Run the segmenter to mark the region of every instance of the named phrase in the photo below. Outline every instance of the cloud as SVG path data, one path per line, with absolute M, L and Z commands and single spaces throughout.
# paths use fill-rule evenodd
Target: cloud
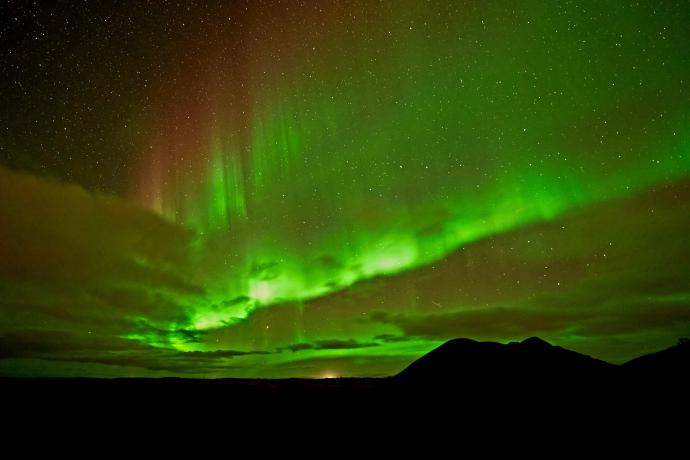
M 354 339 L 348 340 L 319 340 L 314 342 L 316 349 L 344 349 L 365 348 L 369 347 L 378 346 L 378 343 L 366 342 L 360 342 Z
M 402 335 L 388 334 L 379 334 L 374 337 L 374 341 L 375 340 L 387 343 L 391 343 L 402 342 L 407 341 L 413 339 L 418 339 L 418 337 L 410 337 Z M 383 315 L 387 315 L 384 312 Z
M 62 331 L 32 330 L 22 330 L 0 335 L 0 359 L 34 359 L 63 362 L 97 364 L 138 368 L 151 371 L 166 371 L 183 374 L 195 374 L 209 372 L 227 371 L 229 367 L 229 360 L 243 356 L 267 354 L 263 351 L 218 350 L 214 351 L 181 351 L 151 347 L 134 341 L 113 337 L 104 337 L 93 334 L 73 333 Z
M 364 348 L 375 347 L 381 344 L 374 342 L 360 342 L 355 339 L 342 340 L 334 339 L 330 340 L 318 340 L 311 343 L 297 343 L 277 348 L 276 351 L 290 351 L 294 352 L 308 350 L 340 350 Z
M 498 308 L 475 309 L 438 314 L 418 315 L 394 314 L 383 312 L 377 312 L 369 316 L 371 321 L 395 326 L 407 337 L 420 337 L 430 339 L 449 339 L 459 337 L 486 339 L 500 337 L 520 337 L 567 329 L 575 318 L 572 314 L 555 311 L 551 312 L 497 307 Z
M 115 280 L 123 284 L 148 284 L 179 293 L 201 293 L 200 287 L 190 283 L 178 270 L 188 264 L 188 251 L 193 235 L 182 227 L 172 224 L 149 212 L 116 198 L 87 192 L 80 187 L 53 182 L 0 167 L 0 194 L 3 198 L 3 204 L 0 208 L 0 274 L 19 280 L 43 283 L 94 284 Z
M 282 347 L 277 348 L 276 351 L 280 352 L 281 351 L 290 351 L 294 352 L 306 350 L 311 350 L 315 349 L 315 345 L 311 343 L 295 343 L 297 344 L 293 344 Z
M 50 181 L 0 167 L 0 316 L 0 337 L 3 357 L 36 357 L 60 360 L 77 359 L 90 362 L 135 363 L 153 369 L 158 357 L 170 368 L 185 355 L 175 355 L 140 347 L 138 343 L 120 337 L 137 332 L 165 336 L 164 329 L 173 324 L 183 325 L 187 322 L 189 304 L 204 296 L 204 289 L 192 277 L 191 248 L 194 235 L 185 229 L 120 199 L 85 191 L 81 187 Z M 173 337 L 183 342 L 199 342 L 202 336 L 181 326 L 172 327 Z

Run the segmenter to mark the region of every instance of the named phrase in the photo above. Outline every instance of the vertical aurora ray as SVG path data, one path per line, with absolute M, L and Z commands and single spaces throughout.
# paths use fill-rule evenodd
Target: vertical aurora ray
M 649 53 L 645 38 L 663 21 L 681 20 L 661 14 L 649 20 L 647 9 L 586 2 L 586 8 L 562 14 L 547 4 L 533 1 L 517 10 L 506 1 L 484 5 L 442 1 L 371 4 L 356 1 L 323 10 L 317 3 L 287 13 L 285 30 L 267 32 L 271 7 L 259 8 L 247 19 L 241 50 L 222 51 L 221 44 L 238 38 L 234 30 L 208 44 L 209 54 L 200 58 L 208 80 L 183 83 L 164 98 L 153 147 L 144 152 L 140 177 L 133 193 L 149 208 L 198 232 L 198 279 L 207 289 L 206 297 L 189 306 L 189 328 L 207 330 L 235 324 L 260 307 L 316 298 L 380 275 L 391 275 L 436 262 L 466 244 L 531 223 L 553 220 L 576 208 L 637 193 L 647 187 L 685 177 L 690 171 L 689 128 L 685 66 L 677 40 Z M 606 23 L 612 9 L 619 10 L 619 23 Z M 190 104 L 190 92 L 211 96 Z M 297 34 L 294 24 L 311 25 Z

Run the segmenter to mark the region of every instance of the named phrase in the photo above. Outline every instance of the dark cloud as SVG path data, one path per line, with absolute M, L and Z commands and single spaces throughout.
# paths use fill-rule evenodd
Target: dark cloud
M 380 344 L 373 342 L 360 342 L 354 339 L 350 339 L 348 340 L 319 340 L 314 342 L 316 349 L 345 349 L 364 348 L 377 346 Z
M 388 343 L 403 342 L 413 339 L 418 339 L 418 337 L 409 337 L 404 335 L 386 334 L 375 335 L 374 340 Z M 386 321 L 381 321 L 384 322 Z
M 76 351 L 85 352 L 104 352 L 113 351 L 117 352 L 126 351 L 142 351 L 149 348 L 144 345 L 136 342 L 115 337 L 106 336 L 90 333 L 81 333 L 53 330 L 21 329 L 0 334 L 0 358 L 14 358 L 42 356 L 49 355 L 53 353 L 71 353 Z
M 22 330 L 0 335 L 0 359 L 33 359 L 77 363 L 91 363 L 138 368 L 154 371 L 167 371 L 175 373 L 193 374 L 228 370 L 228 360 L 241 356 L 269 354 L 263 351 L 246 351 L 228 350 L 206 351 L 181 351 L 151 347 L 134 341 L 113 337 L 104 337 L 94 334 L 71 333 L 63 331 L 35 330 Z
M 280 352 L 281 351 L 290 351 L 294 352 L 306 350 L 311 350 L 315 349 L 315 345 L 311 343 L 295 343 L 297 344 L 293 344 L 282 347 L 279 347 L 276 351 Z
M 190 232 L 135 206 L 111 197 L 90 193 L 77 186 L 47 181 L 0 167 L 0 195 L 3 201 L 0 211 L 0 301 L 2 316 L 21 315 L 25 321 L 32 320 L 27 315 L 32 312 L 42 324 L 69 321 L 94 324 L 103 328 L 112 328 L 116 333 L 128 316 L 144 316 L 152 320 L 178 321 L 185 316 L 185 303 L 202 295 L 205 290 L 190 281 L 188 248 L 193 236 Z M 11 327 L 11 321 L 1 321 L 0 329 Z
M 75 185 L 66 185 L 37 178 L 0 167 L 0 196 L 4 197 L 0 211 L 0 273 L 5 276 L 24 281 L 67 284 L 94 284 L 116 280 L 125 285 L 129 284 L 158 286 L 182 294 L 198 294 L 203 292 L 199 287 L 189 283 L 178 269 L 188 264 L 187 252 L 192 236 L 189 232 L 131 204 L 108 196 L 90 193 Z
M 318 340 L 311 343 L 297 343 L 277 348 L 276 351 L 290 351 L 294 352 L 308 350 L 339 350 L 365 348 L 378 346 L 381 344 L 374 342 L 360 342 L 355 339 L 351 339 L 347 340 Z
M 540 335 L 546 332 L 559 331 L 566 329 L 575 318 L 571 315 L 566 313 L 503 308 L 485 308 L 437 314 L 419 315 L 392 314 L 384 312 L 378 312 L 371 315 L 369 320 L 380 323 L 394 325 L 407 337 L 420 337 L 430 339 L 449 339 L 459 337 L 465 337 L 483 339 L 502 337 L 520 337 L 532 334 Z
M 212 363 L 210 357 L 199 359 L 172 351 L 152 349 L 121 336 L 138 333 L 159 338 L 159 342 L 175 340 L 181 343 L 199 343 L 204 334 L 179 327 L 167 332 L 154 324 L 186 324 L 187 304 L 204 295 L 204 289 L 192 282 L 189 273 L 189 249 L 193 236 L 189 231 L 122 200 L 86 191 L 79 187 L 37 178 L 0 167 L 0 320 L 1 357 L 97 363 L 132 366 L 153 369 L 184 370 L 180 363 L 186 360 L 188 369 Z

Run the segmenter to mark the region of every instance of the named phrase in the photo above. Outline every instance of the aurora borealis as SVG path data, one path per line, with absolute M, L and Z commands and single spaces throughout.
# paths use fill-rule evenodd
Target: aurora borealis
M 252 377 L 380 376 L 392 374 L 449 338 L 462 337 L 503 342 L 537 335 L 564 347 L 616 362 L 671 345 L 690 332 L 690 52 L 688 2 L 497 2 L 404 0 L 327 2 L 303 1 L 150 2 L 139 12 L 116 2 L 87 2 L 81 6 L 8 4 L 2 7 L 3 71 L 0 154 L 0 375 Z

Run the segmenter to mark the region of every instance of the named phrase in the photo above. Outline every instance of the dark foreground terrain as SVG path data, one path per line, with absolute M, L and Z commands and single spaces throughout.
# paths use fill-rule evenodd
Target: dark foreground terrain
M 551 412 L 576 411 L 585 412 L 594 408 L 618 411 L 656 408 L 680 411 L 688 401 L 690 358 L 690 345 L 684 343 L 659 352 L 637 358 L 620 366 L 611 364 L 550 344 L 538 338 L 532 338 L 519 342 L 504 344 L 460 339 L 451 340 L 417 360 L 396 376 L 382 378 L 292 379 L 224 379 L 204 380 L 168 378 L 159 379 L 7 378 L 0 380 L 3 405 L 50 407 L 68 410 L 73 407 L 124 410 L 135 408 L 140 411 L 210 408 L 235 412 L 246 409 L 259 413 L 263 409 L 285 409 L 293 412 L 306 410 L 324 417 L 345 411 L 391 409 L 402 412 L 414 409 L 455 412 L 459 408 L 485 414 L 498 411 L 514 410 L 518 414 L 536 410 Z

